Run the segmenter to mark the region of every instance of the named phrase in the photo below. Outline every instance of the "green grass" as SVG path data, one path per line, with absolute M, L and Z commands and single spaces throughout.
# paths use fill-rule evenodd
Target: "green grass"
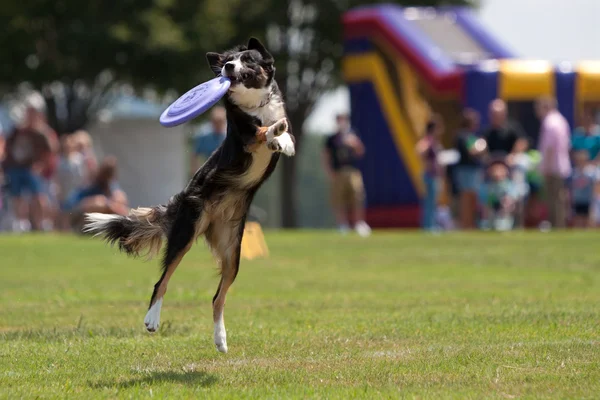
M 0 398 L 340 398 L 475 398 L 597 398 L 600 391 L 600 233 L 570 233 L 454 234 L 434 237 L 416 233 L 378 233 L 367 240 L 328 232 L 266 233 L 272 257 L 265 260 L 244 261 L 237 279 L 228 296 L 225 314 L 230 353 L 218 354 L 212 342 L 211 300 L 218 282 L 215 265 L 201 242 L 188 254 L 171 281 L 163 308 L 160 331 L 152 335 L 144 331 L 143 320 L 152 287 L 158 277 L 157 261 L 130 260 L 97 240 L 60 236 L 0 237 Z

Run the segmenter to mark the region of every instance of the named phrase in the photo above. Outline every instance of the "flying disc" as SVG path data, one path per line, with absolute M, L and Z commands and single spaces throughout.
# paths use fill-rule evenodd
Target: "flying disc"
M 231 81 L 225 77 L 217 77 L 201 84 L 191 89 L 174 102 L 164 111 L 160 117 L 160 122 L 163 126 L 170 127 L 182 124 L 200 115 L 206 111 L 219 101 L 225 94 L 231 85 Z

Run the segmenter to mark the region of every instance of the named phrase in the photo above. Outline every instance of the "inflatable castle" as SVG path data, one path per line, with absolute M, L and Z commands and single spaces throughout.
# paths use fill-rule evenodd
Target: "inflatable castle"
M 480 112 L 482 127 L 487 124 L 489 103 L 496 98 L 504 99 L 508 104 L 510 116 L 520 122 L 535 146 L 540 125 L 534 115 L 533 102 L 538 96 L 551 95 L 557 98 L 560 110 L 574 128 L 583 106 L 600 104 L 600 61 L 554 64 L 544 61 L 520 59 L 485 29 L 469 8 L 404 8 L 393 5 L 378 5 L 352 9 L 343 15 L 344 33 L 343 75 L 350 92 L 352 124 L 365 144 L 367 152 L 360 164 L 367 194 L 367 220 L 373 227 L 415 227 L 419 225 L 419 202 L 424 190 L 422 180 L 423 167 L 415 149 L 431 111 L 438 113 L 444 118 L 446 130 L 444 144 L 451 147 L 462 108 L 469 107 Z

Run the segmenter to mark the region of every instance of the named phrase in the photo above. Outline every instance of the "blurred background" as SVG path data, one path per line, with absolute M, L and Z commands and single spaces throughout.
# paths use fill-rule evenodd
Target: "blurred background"
M 127 213 L 128 208 L 163 203 L 176 194 L 219 143 L 226 128 L 219 106 L 190 123 L 166 129 L 157 122 L 162 111 L 184 92 L 213 76 L 204 57 L 207 51 L 222 51 L 257 36 L 275 57 L 276 78 L 286 98 L 289 115 L 297 140 L 297 156 L 283 157 L 273 177 L 258 191 L 251 214 L 266 227 L 339 228 L 343 234 L 353 228 L 366 237 L 372 228 L 421 228 L 429 230 L 596 227 L 600 221 L 598 177 L 600 82 L 600 3 L 594 0 L 510 0 L 400 1 L 383 3 L 354 0 L 125 0 L 117 2 L 60 0 L 27 2 L 4 0 L 0 39 L 3 57 L 0 66 L 0 231 L 78 231 L 83 211 Z

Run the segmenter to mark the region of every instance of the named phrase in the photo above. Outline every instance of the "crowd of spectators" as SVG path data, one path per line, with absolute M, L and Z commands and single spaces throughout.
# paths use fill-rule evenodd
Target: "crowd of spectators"
M 421 206 L 421 225 L 428 231 L 448 228 L 508 230 L 523 227 L 533 219 L 540 228 L 589 227 L 600 226 L 600 128 L 592 107 L 583 110 L 578 126 L 572 129 L 559 111 L 555 98 L 540 98 L 535 103 L 535 112 L 540 124 L 539 132 L 526 132 L 518 122 L 510 118 L 506 102 L 498 99 L 489 104 L 488 126 L 482 127 L 479 113 L 469 108 L 462 112 L 459 130 L 453 136 L 453 151 L 457 156 L 453 162 L 444 161 L 442 140 L 447 134 L 443 118 L 433 114 L 417 147 L 424 166 L 423 182 L 424 194 Z M 94 153 L 91 136 L 84 130 L 59 135 L 48 125 L 43 97 L 34 95 L 23 103 L 23 117 L 9 130 L 0 128 L 0 230 L 16 232 L 41 231 L 79 231 L 86 211 L 125 215 L 129 212 L 127 197 L 117 183 L 118 161 L 111 155 L 98 162 Z M 331 198 L 339 230 L 346 232 L 353 226 L 361 236 L 368 236 L 371 230 L 364 220 L 364 189 L 361 176 L 353 163 L 364 154 L 364 147 L 356 135 L 351 132 L 348 115 L 339 115 L 337 119 L 339 131 L 327 137 L 324 149 L 324 164 L 331 182 Z M 224 110 L 218 107 L 211 112 L 210 132 L 196 138 L 191 166 L 192 171 L 219 146 L 225 136 L 226 122 Z M 447 207 L 439 207 L 443 188 L 450 194 L 451 220 L 448 224 Z
M 59 231 L 68 232 L 80 230 L 85 212 L 96 212 L 115 213 L 124 215 L 128 213 L 127 198 L 117 183 L 117 160 L 111 156 L 106 157 L 99 163 L 94 152 L 91 137 L 87 132 L 82 130 L 58 135 L 47 122 L 45 105 L 43 97 L 36 93 L 32 93 L 22 103 L 23 115 L 10 130 L 0 128 L 0 230 L 18 233 L 33 231 Z
M 489 125 L 481 129 L 479 113 L 471 109 L 463 110 L 460 129 L 454 137 L 454 151 L 457 156 L 453 162 L 444 162 L 442 143 L 444 125 L 440 115 L 434 115 L 427 126 L 425 134 L 416 148 L 424 164 L 424 181 L 425 193 L 422 203 L 422 227 L 427 230 L 438 230 L 443 228 L 440 222 L 440 190 L 444 182 L 449 189 L 455 224 L 459 229 L 483 229 L 506 230 L 524 227 L 527 221 L 536 221 L 541 229 L 576 227 L 594 227 L 600 225 L 600 129 L 592 107 L 583 110 L 578 126 L 573 131 L 559 110 L 555 98 L 543 97 L 534 102 L 535 114 L 540 124 L 539 132 L 526 132 L 519 123 L 509 118 L 507 104 L 501 99 L 494 100 L 489 106 Z

